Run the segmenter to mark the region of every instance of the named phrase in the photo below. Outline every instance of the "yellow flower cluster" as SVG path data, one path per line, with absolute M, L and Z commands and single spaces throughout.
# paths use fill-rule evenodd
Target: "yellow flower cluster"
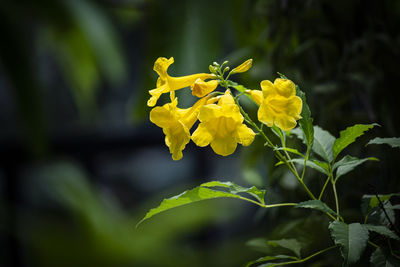
M 217 75 L 209 73 L 201 73 L 179 77 L 172 77 L 168 75 L 167 70 L 174 61 L 172 57 L 168 59 L 160 56 L 154 64 L 154 70 L 158 73 L 159 77 L 156 84 L 156 88 L 149 91 L 151 96 L 146 105 L 154 107 L 150 113 L 151 122 L 162 128 L 165 135 L 165 142 L 172 155 L 173 160 L 180 160 L 183 156 L 182 152 L 191 139 L 197 146 L 204 147 L 210 145 L 214 152 L 219 155 L 226 156 L 235 152 L 238 143 L 244 146 L 250 145 L 255 137 L 255 133 L 243 123 L 244 118 L 229 89 L 222 95 L 212 97 L 212 93 L 217 87 L 220 81 Z M 290 80 L 276 79 L 273 85 L 270 81 L 262 81 L 261 86 L 262 90 L 248 90 L 255 102 L 259 104 L 258 117 L 259 121 L 270 127 L 274 125 L 286 131 L 293 129 L 296 125 L 296 120 L 300 119 L 302 104 L 301 99 L 295 95 L 295 86 Z M 186 87 L 190 87 L 194 96 L 200 98 L 191 108 L 183 109 L 178 107 L 178 100 L 175 96 L 175 91 Z M 245 72 L 251 68 L 252 60 L 250 59 L 233 69 L 230 74 Z M 170 103 L 155 107 L 159 97 L 164 93 L 170 93 Z M 197 128 L 191 135 L 190 130 L 198 119 L 200 121 Z

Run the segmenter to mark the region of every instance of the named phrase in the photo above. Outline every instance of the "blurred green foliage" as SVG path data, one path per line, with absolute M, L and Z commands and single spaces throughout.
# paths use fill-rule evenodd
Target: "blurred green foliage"
M 150 111 L 145 104 L 148 98 L 148 90 L 154 88 L 156 75 L 151 69 L 158 56 L 175 57 L 176 62 L 171 69 L 171 75 L 181 75 L 207 71 L 210 62 L 229 60 L 233 67 L 249 57 L 254 59 L 253 68 L 240 79 L 254 89 L 259 89 L 260 80 L 276 78 L 278 70 L 300 85 L 307 95 L 314 122 L 338 137 L 339 130 L 356 123 L 379 123 L 382 127 L 373 131 L 347 150 L 356 157 L 377 156 L 382 163 L 368 163 L 341 184 L 344 215 L 359 221 L 360 196 L 369 191 L 372 183 L 374 191 L 386 193 L 399 186 L 398 151 L 383 146 L 363 146 L 371 136 L 389 137 L 400 136 L 400 125 L 397 113 L 397 79 L 400 75 L 400 32 L 400 2 L 396 0 L 340 0 L 336 1 L 320 0 L 223 0 L 219 1 L 91 0 L 3 0 L 0 4 L 0 63 L 1 95 L 11 95 L 0 103 L 5 107 L 0 117 L 3 129 L 0 133 L 2 144 L 15 139 L 20 143 L 29 144 L 29 151 L 48 159 L 55 157 L 50 142 L 55 133 L 62 133 L 74 140 L 69 130 L 80 133 L 107 128 L 109 132 L 127 132 L 132 128 L 142 129 Z M 212 210 L 207 205 L 177 210 L 136 231 L 134 227 L 146 210 L 137 204 L 132 216 L 107 197 L 102 196 L 88 184 L 87 177 L 69 165 L 46 167 L 46 175 L 38 176 L 37 182 L 58 196 L 48 199 L 48 203 L 58 203 L 52 211 L 33 208 L 22 235 L 29 255 L 40 266 L 104 265 L 165 266 L 236 266 L 255 258 L 252 251 L 244 248 L 245 240 L 259 236 L 274 240 L 298 235 L 301 242 L 323 236 L 320 231 L 313 235 L 308 231 L 328 222 L 313 214 L 303 222 L 296 218 L 310 211 L 299 210 L 243 211 L 245 219 L 232 222 L 234 233 L 222 231 L 224 236 L 205 243 L 211 247 L 185 249 L 185 240 L 197 237 L 221 210 L 234 210 L 233 206 Z M 276 168 L 274 156 L 264 149 L 259 139 L 238 157 L 223 159 L 211 157 L 211 166 L 220 179 L 235 179 L 239 184 L 247 182 L 267 188 L 267 200 L 273 202 L 302 198 L 303 194 L 293 182 L 293 177 L 282 168 Z M 331 253 L 325 259 L 319 258 L 314 266 L 335 266 L 338 255 Z M 310 253 L 316 248 L 329 245 L 318 239 L 305 249 Z M 310 171 L 305 179 L 325 182 L 315 172 Z M 191 103 L 185 92 L 180 92 L 183 106 Z M 108 121 L 122 121 L 124 128 L 112 127 Z M 105 115 L 104 106 L 111 107 L 111 115 Z M 18 117 L 5 117 L 16 109 Z M 326 201 L 332 203 L 333 197 L 328 192 Z M 172 195 L 180 191 L 171 185 Z M 255 107 L 248 103 L 248 107 L 255 113 Z M 88 177 L 96 184 L 96 177 Z M 165 194 L 153 198 L 160 200 Z M 231 166 L 240 171 L 234 173 Z

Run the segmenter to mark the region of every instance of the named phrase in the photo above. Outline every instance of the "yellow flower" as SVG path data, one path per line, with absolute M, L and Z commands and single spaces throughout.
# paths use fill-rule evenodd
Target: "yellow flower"
M 217 104 L 208 104 L 201 107 L 198 116 L 200 123 L 198 127 L 192 135 L 192 139 L 196 145 L 203 147 L 210 144 L 215 153 L 224 156 L 232 154 L 235 150 L 238 142 L 246 147 L 254 141 L 255 133 L 243 123 L 244 119 L 240 112 L 239 108 L 235 103 L 233 98 L 228 89 L 225 94 L 219 99 Z
M 295 95 L 295 85 L 291 80 L 278 78 L 272 83 L 267 80 L 262 81 L 261 84 L 262 91 L 258 90 L 251 90 L 250 93 L 255 102 L 260 105 L 258 112 L 258 120 L 270 127 L 274 125 L 285 131 L 289 131 L 295 127 L 297 123 L 296 120 L 301 118 L 300 114 L 302 109 L 302 99 Z
M 151 97 L 146 104 L 151 107 L 155 106 L 159 97 L 164 93 L 170 92 L 190 86 L 199 78 L 203 80 L 216 77 L 212 74 L 202 73 L 185 76 L 179 77 L 173 77 L 169 76 L 167 72 L 168 68 L 174 61 L 173 57 L 168 59 L 163 57 L 159 57 L 156 61 L 153 69 L 158 73 L 159 77 L 156 84 L 156 88 L 149 91 Z
M 183 156 L 182 152 L 187 144 L 190 140 L 190 133 L 189 131 L 195 122 L 196 122 L 200 107 L 202 106 L 207 102 L 208 98 L 203 98 L 196 102 L 191 108 L 183 109 L 177 107 L 178 101 L 173 95 L 171 101 L 171 102 L 164 105 L 153 108 L 150 113 L 150 121 L 163 129 L 165 136 L 165 142 L 169 149 L 172 156 L 173 160 L 180 160 Z
M 198 97 L 202 97 L 210 93 L 215 90 L 218 85 L 218 81 L 217 80 L 213 80 L 209 81 L 206 82 L 199 78 L 191 85 L 192 93 L 193 95 Z
M 253 59 L 249 59 L 247 60 L 237 67 L 232 70 L 232 74 L 237 73 L 241 73 L 245 72 L 251 68 L 252 66 Z

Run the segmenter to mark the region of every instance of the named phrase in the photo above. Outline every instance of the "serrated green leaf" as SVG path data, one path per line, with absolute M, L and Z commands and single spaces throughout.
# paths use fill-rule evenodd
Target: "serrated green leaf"
M 377 248 L 371 255 L 370 260 L 371 266 L 376 267 L 395 267 L 400 266 L 400 260 L 396 259 L 393 255 L 390 254 L 390 252 L 385 250 L 381 248 Z
M 368 229 L 370 231 L 372 231 L 384 236 L 397 240 L 400 240 L 400 238 L 393 232 L 388 228 L 386 226 L 376 225 L 364 224 L 364 227 Z
M 276 255 L 274 256 L 268 256 L 262 257 L 256 260 L 248 262 L 248 263 L 244 266 L 249 267 L 254 264 L 259 263 L 275 260 L 281 259 L 285 259 L 298 260 L 298 258 L 296 257 L 285 255 Z
M 320 156 L 325 160 L 328 162 L 331 162 L 333 158 L 332 150 L 334 142 L 335 142 L 335 137 L 331 135 L 328 131 L 324 130 L 318 126 L 314 126 L 314 140 L 312 148 L 313 151 Z
M 327 212 L 335 216 L 337 216 L 336 212 L 335 212 L 328 206 L 323 202 L 319 200 L 309 200 L 297 204 L 295 207 L 296 208 L 306 208 L 318 210 L 323 212 Z
M 309 160 L 306 162 L 306 166 L 314 169 L 324 174 L 328 175 L 328 170 L 329 166 L 326 163 L 315 160 Z M 292 159 L 291 162 L 293 162 L 302 166 L 304 166 L 304 159 L 296 158 L 297 159 Z
M 398 137 L 388 138 L 384 138 L 376 137 L 368 142 L 367 145 L 374 144 L 385 144 L 389 145 L 394 148 L 399 147 L 400 147 L 400 138 Z
M 373 123 L 375 124 L 357 124 L 353 126 L 349 127 L 344 130 L 340 132 L 340 135 L 338 139 L 336 139 L 333 145 L 333 158 L 335 159 L 342 150 L 352 143 L 360 136 L 364 134 L 364 132 L 374 127 L 374 126 L 378 126 L 380 125 Z
M 364 250 L 366 246 L 369 236 L 368 230 L 360 224 L 358 223 L 347 224 L 339 221 L 334 221 L 330 223 L 329 228 L 331 232 L 331 235 L 336 245 L 340 246 L 341 254 L 344 260 L 344 265 L 347 266 L 358 261 Z
M 339 177 L 351 171 L 357 167 L 358 166 L 367 161 L 379 161 L 379 159 L 372 157 L 361 159 L 347 155 L 344 157 L 339 161 L 335 163 L 333 167 L 333 171 L 337 169 L 336 174 L 336 178 L 335 180 L 337 181 Z
M 234 198 L 243 200 L 258 204 L 258 202 L 261 207 L 264 203 L 265 190 L 260 190 L 254 187 L 249 188 L 245 188 L 235 184 L 231 182 L 225 182 L 213 181 L 202 184 L 194 189 L 188 190 L 176 196 L 163 200 L 159 206 L 150 210 L 145 216 L 137 225 L 159 213 L 170 209 L 188 204 L 204 200 L 218 198 Z M 256 198 L 259 202 L 243 197 L 238 193 L 246 193 L 251 195 Z M 228 192 L 210 188 L 221 187 L 228 189 Z
M 260 203 L 265 204 L 264 200 L 266 191 L 265 190 L 261 190 L 253 186 L 249 188 L 246 188 L 230 182 L 211 181 L 211 182 L 204 183 L 200 186 L 203 187 L 221 187 L 228 188 L 230 193 L 236 194 L 241 193 L 246 193 L 251 195 L 257 199 Z

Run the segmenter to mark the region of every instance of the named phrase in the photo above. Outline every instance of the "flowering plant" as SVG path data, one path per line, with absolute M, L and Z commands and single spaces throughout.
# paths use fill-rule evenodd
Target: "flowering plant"
M 390 199 L 400 193 L 381 195 L 363 195 L 362 200 L 364 221 L 348 223 L 345 217 L 341 215 L 339 196 L 337 188 L 340 178 L 367 161 L 378 161 L 375 157 L 359 158 L 343 154 L 343 150 L 354 142 L 367 131 L 379 125 L 375 124 L 356 124 L 340 132 L 340 136 L 336 138 L 328 132 L 313 124 L 313 119 L 304 93 L 297 85 L 282 74 L 273 82 L 265 80 L 260 83 L 261 90 L 250 90 L 242 85 L 230 80 L 231 75 L 248 71 L 252 65 L 252 59 L 248 60 L 232 70 L 227 66 L 227 61 L 221 64 L 215 63 L 209 66 L 210 73 L 202 73 L 179 77 L 172 77 L 167 74 L 168 67 L 173 63 L 174 59 L 158 58 L 153 68 L 159 75 L 156 89 L 150 90 L 151 97 L 148 102 L 149 107 L 155 106 L 162 93 L 170 93 L 170 103 L 155 107 L 150 111 L 150 120 L 163 129 L 166 143 L 174 160 L 180 160 L 183 156 L 182 152 L 191 139 L 199 147 L 210 146 L 217 155 L 226 156 L 234 153 L 238 144 L 245 146 L 251 145 L 256 137 L 264 139 L 267 149 L 272 149 L 278 161 L 277 165 L 284 165 L 293 174 L 309 198 L 296 203 L 265 203 L 264 197 L 267 191 L 254 187 L 246 188 L 230 182 L 211 181 L 171 198 L 164 199 L 158 207 L 150 210 L 140 223 L 163 211 L 194 202 L 214 198 L 235 198 L 250 202 L 264 209 L 283 207 L 313 209 L 326 215 L 329 220 L 329 228 L 332 245 L 315 252 L 305 257 L 301 255 L 301 243 L 294 238 L 270 241 L 266 241 L 266 245 L 280 246 L 290 251 L 285 254 L 268 255 L 250 262 L 245 266 L 280 266 L 304 262 L 330 250 L 339 249 L 343 259 L 343 265 L 349 265 L 357 262 L 368 244 L 375 249 L 370 258 L 371 263 L 375 266 L 394 266 L 400 263 L 398 248 L 400 237 L 400 233 L 395 224 L 395 211 L 398 207 L 391 205 Z M 191 108 L 185 109 L 178 108 L 178 101 L 174 91 L 190 86 L 193 96 L 200 98 Z M 312 168 L 327 178 L 317 194 L 312 192 L 304 179 L 307 168 Z M 241 97 L 249 97 L 258 107 L 257 120 L 252 119 L 245 111 L 239 101 Z M 400 147 L 400 138 L 374 138 L 368 144 L 388 144 L 394 147 Z M 324 194 L 329 185 L 332 189 L 336 207 L 332 208 L 324 201 Z M 299 138 L 304 144 L 304 148 L 289 147 L 286 141 L 291 135 Z M 277 142 L 272 141 L 264 131 L 268 130 L 277 136 Z M 377 243 L 372 238 L 372 233 L 383 237 Z M 224 92 L 216 91 L 218 85 L 223 88 Z M 199 121 L 197 128 L 191 132 L 191 128 Z

